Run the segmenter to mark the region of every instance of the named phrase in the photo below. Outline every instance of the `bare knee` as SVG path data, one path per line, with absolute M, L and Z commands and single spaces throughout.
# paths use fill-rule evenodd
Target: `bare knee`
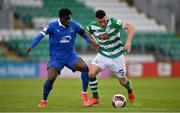
M 127 81 L 127 79 L 125 78 L 119 78 L 119 81 L 122 86 L 126 85 Z
M 49 83 L 53 84 L 60 72 L 55 68 L 54 67 L 50 67 L 48 70 L 48 78 L 47 79 Z
M 96 75 L 97 73 L 91 70 L 89 72 L 89 77 L 92 78 L 96 77 Z
M 99 72 L 101 71 L 100 67 L 97 66 L 93 64 L 90 66 L 89 75 L 89 77 L 92 78 L 96 77 Z
M 75 71 L 88 72 L 89 72 L 89 69 L 86 63 L 81 59 L 77 61 L 74 65 L 72 70 L 75 72 Z
M 83 65 L 79 68 L 84 72 L 89 72 L 89 69 L 87 65 L 85 64 L 86 65 Z

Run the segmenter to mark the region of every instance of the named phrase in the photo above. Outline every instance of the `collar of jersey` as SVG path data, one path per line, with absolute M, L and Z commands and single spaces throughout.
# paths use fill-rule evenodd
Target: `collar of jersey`
M 60 26 L 64 28 L 66 27 L 63 25 L 62 24 L 58 18 L 59 27 Z

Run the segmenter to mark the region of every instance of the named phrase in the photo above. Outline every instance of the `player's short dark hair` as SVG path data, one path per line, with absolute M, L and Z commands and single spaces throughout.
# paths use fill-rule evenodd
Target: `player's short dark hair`
M 105 16 L 106 16 L 106 14 L 104 10 L 97 10 L 96 13 L 96 18 L 101 19 Z
M 72 13 L 70 9 L 66 8 L 63 8 L 59 10 L 59 16 L 60 18 L 65 16 L 72 15 Z

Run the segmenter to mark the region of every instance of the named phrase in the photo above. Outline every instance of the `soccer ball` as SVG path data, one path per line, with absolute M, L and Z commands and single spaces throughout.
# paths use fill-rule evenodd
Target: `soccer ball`
M 115 94 L 112 99 L 112 103 L 113 107 L 117 108 L 121 107 L 119 108 L 125 107 L 126 103 L 126 99 L 124 95 L 120 94 Z

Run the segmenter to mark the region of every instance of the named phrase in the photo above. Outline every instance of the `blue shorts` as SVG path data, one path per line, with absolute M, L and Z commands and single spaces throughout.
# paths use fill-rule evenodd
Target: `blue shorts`
M 73 66 L 80 58 L 76 53 L 74 53 L 70 55 L 66 58 L 62 59 L 56 58 L 50 59 L 49 63 L 48 61 L 47 69 L 51 68 L 49 67 L 54 67 L 58 70 L 61 71 L 64 67 L 65 66 L 68 68 L 72 70 Z

